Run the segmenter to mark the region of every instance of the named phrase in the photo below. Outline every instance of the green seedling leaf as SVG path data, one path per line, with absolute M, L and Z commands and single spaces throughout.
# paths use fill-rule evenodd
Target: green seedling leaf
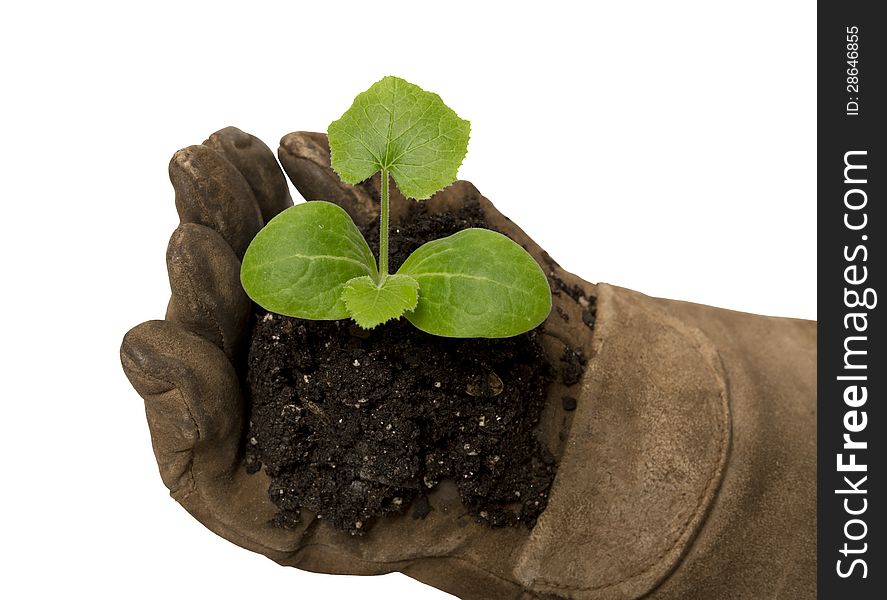
M 299 318 L 335 320 L 351 316 L 359 326 L 369 329 L 403 315 L 424 332 L 447 337 L 509 337 L 528 331 L 543 322 L 551 310 L 551 295 L 546 276 L 530 255 L 507 237 L 489 230 L 469 229 L 419 247 L 404 263 L 396 275 L 388 275 L 389 174 L 406 197 L 424 199 L 453 182 L 466 152 L 471 127 L 435 95 L 397 77 L 385 77 L 357 96 L 352 106 L 328 128 L 332 167 L 346 183 L 356 184 L 381 171 L 378 267 L 366 241 L 343 208 L 319 200 L 289 208 L 270 221 L 248 247 L 241 269 L 241 281 L 250 298 L 270 311 Z
M 389 320 L 400 317 L 407 311 L 413 310 L 417 306 L 419 283 L 409 275 L 388 275 L 379 285 L 369 275 L 352 279 L 346 283 L 342 295 L 347 311 L 358 325 L 365 329 L 371 329 Z
M 517 335 L 535 327 L 544 321 L 551 309 L 551 293 L 546 277 L 537 263 L 526 251 L 506 236 L 489 230 L 473 228 L 464 230 L 445 238 L 426 243 L 409 256 L 398 271 L 418 281 L 421 291 L 417 307 L 405 317 L 418 328 L 432 334 L 449 337 L 475 337 L 496 338 Z
M 311 201 L 288 208 L 270 221 L 257 235 L 248 248 L 241 267 L 241 282 L 248 295 L 258 304 L 266 309 L 280 314 L 307 319 L 328 320 L 348 318 L 341 290 L 350 279 L 363 276 L 378 280 L 376 263 L 367 243 L 349 216 L 341 207 L 327 202 Z
M 387 76 L 356 97 L 352 106 L 328 128 L 332 167 L 345 182 L 355 184 L 365 180 L 379 171 L 390 172 L 402 194 L 410 198 L 425 199 L 454 181 L 459 167 L 466 154 L 471 124 L 445 105 L 439 96 L 397 77 Z

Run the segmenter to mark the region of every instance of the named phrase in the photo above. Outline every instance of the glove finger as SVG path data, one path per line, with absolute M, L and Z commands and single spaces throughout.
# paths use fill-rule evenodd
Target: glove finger
M 125 335 L 121 348 L 121 361 L 126 374 L 135 389 L 144 400 L 153 447 L 163 481 L 177 499 L 190 494 L 208 481 L 229 476 L 235 468 L 243 422 L 243 404 L 239 385 L 233 366 L 223 352 L 211 342 L 168 321 L 148 321 L 135 327 Z
M 212 134 L 203 144 L 211 148 L 226 158 L 243 175 L 254 194 L 263 218 L 266 223 L 280 212 L 293 204 L 286 180 L 271 150 L 258 138 L 235 127 L 227 127 Z
M 561 315 L 561 321 L 569 323 L 571 318 L 559 309 L 562 299 L 569 300 L 578 305 L 580 312 L 576 315 L 578 319 L 585 322 L 589 327 L 593 325 L 593 306 L 590 305 L 594 287 L 580 278 L 562 269 L 528 234 L 502 213 L 468 181 L 458 180 L 425 201 L 427 211 L 432 214 L 455 212 L 468 203 L 477 202 L 481 209 L 487 226 L 506 235 L 526 250 L 542 268 L 548 279 L 554 295 L 555 313 Z M 546 328 L 555 330 L 560 327 L 549 317 Z
M 589 334 L 593 329 L 596 317 L 595 286 L 564 270 L 525 232 L 501 212 L 469 182 L 459 180 L 425 201 L 427 210 L 432 213 L 454 212 L 469 202 L 478 202 L 489 227 L 506 235 L 524 248 L 539 264 L 549 281 L 553 296 L 553 308 L 543 328 L 543 343 L 553 362 L 564 371 L 560 379 L 570 382 L 562 392 L 573 398 L 576 394 L 576 389 L 566 389 L 579 382 L 574 373 L 580 368 L 578 355 L 573 355 L 573 350 L 582 350 L 584 357 L 590 356 Z
M 256 199 L 245 178 L 227 159 L 212 149 L 202 145 L 194 145 L 176 152 L 169 164 L 169 176 L 175 190 L 175 202 L 182 223 L 197 223 L 211 228 L 218 232 L 233 249 L 238 258 L 242 258 L 248 245 L 263 224 L 262 218 Z
M 359 226 L 365 225 L 377 217 L 379 210 L 378 196 L 374 197 L 364 184 L 354 186 L 344 183 L 330 166 L 330 152 L 326 134 L 321 133 L 307 132 L 292 132 L 281 139 L 278 155 L 285 172 L 301 195 L 307 200 L 322 200 L 334 203 L 344 208 Z
M 231 248 L 217 232 L 205 226 L 193 223 L 183 223 L 172 233 L 167 252 L 167 266 L 172 294 L 165 319 L 181 324 L 186 329 L 200 335 L 222 349 L 229 358 L 233 358 L 239 347 L 248 322 L 251 304 L 240 283 L 240 262 Z
M 427 210 L 433 214 L 457 211 L 466 204 L 477 201 L 489 226 L 506 235 L 522 246 L 539 261 L 544 251 L 519 227 L 512 221 L 501 213 L 496 208 L 487 198 L 483 196 L 471 182 L 462 180 L 457 180 L 425 201 Z
M 277 510 L 268 498 L 269 479 L 262 472 L 250 476 L 241 465 L 242 457 L 239 451 L 243 431 L 244 405 L 237 376 L 231 363 L 220 349 L 207 340 L 169 321 L 149 321 L 135 327 L 125 335 L 121 348 L 121 361 L 126 375 L 144 401 L 153 447 L 163 481 L 175 498 L 196 518 L 219 535 L 241 546 L 279 560 L 289 557 L 300 545 L 300 533 L 309 523 L 303 523 L 296 532 L 273 527 L 270 523 Z

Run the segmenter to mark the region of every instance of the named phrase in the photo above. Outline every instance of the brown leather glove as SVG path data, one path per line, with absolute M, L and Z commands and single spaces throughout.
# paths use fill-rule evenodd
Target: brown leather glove
M 547 272 L 554 292 L 554 309 L 545 325 L 544 347 L 557 362 L 566 346 L 582 349 L 589 362 L 583 377 L 572 385 L 552 383 L 541 433 L 560 463 L 547 508 L 531 531 L 521 528 L 490 529 L 466 519 L 454 486 L 441 483 L 429 496 L 435 509 L 421 522 L 408 517 L 385 517 L 365 537 L 352 537 L 308 516 L 294 532 L 269 525 L 277 509 L 268 497 L 269 478 L 263 473 L 248 476 L 243 465 L 244 409 L 241 386 L 231 362 L 247 328 L 250 304 L 239 284 L 239 259 L 262 223 L 291 203 L 285 182 L 271 152 L 257 139 L 231 127 L 175 154 L 169 170 L 182 223 L 172 236 L 167 257 L 172 293 L 166 320 L 145 322 L 126 333 L 120 353 L 124 370 L 144 401 L 161 476 L 175 499 L 210 529 L 229 540 L 285 565 L 326 573 L 377 574 L 399 571 L 463 598 L 488 600 L 525 598 L 632 599 L 814 598 L 815 592 L 815 322 L 758 316 L 651 297 L 606 284 L 593 285 L 565 272 L 468 182 L 458 181 L 428 201 L 430 210 L 444 210 L 476 195 L 491 224 L 525 246 Z M 325 135 L 295 132 L 283 138 L 279 159 L 303 197 L 338 202 L 359 224 L 372 218 L 377 208 L 372 185 L 348 186 L 331 171 Z M 394 193 L 391 220 L 404 218 L 406 201 Z M 561 397 L 577 397 L 577 408 L 564 419 Z

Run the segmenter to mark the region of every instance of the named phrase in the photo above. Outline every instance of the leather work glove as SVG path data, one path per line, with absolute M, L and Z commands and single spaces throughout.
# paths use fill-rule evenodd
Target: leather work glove
M 276 160 L 263 142 L 232 127 L 175 154 L 169 167 L 181 224 L 171 237 L 167 258 L 172 295 L 165 320 L 141 323 L 126 334 L 120 353 L 125 372 L 145 403 L 153 447 L 164 483 L 186 510 L 220 536 L 283 564 L 324 573 L 372 575 L 398 571 L 460 597 L 474 600 L 574 598 L 578 600 L 783 598 L 795 600 L 815 597 L 815 322 L 759 316 L 648 296 L 607 284 L 590 284 L 562 269 L 469 183 L 461 180 L 426 201 L 432 213 L 477 197 L 491 225 L 526 247 L 550 278 L 554 307 L 544 326 L 543 345 L 556 365 L 567 346 L 581 350 L 588 363 L 581 377 L 556 379 L 551 385 L 540 434 L 559 464 L 547 506 L 534 528 L 488 528 L 465 516 L 455 486 L 441 483 L 428 496 L 434 509 L 423 521 L 404 516 L 382 518 L 365 537 L 350 536 L 307 514 L 293 532 L 270 524 L 278 509 L 269 499 L 266 473 L 247 474 L 242 461 L 246 420 L 242 388 L 232 363 L 248 329 L 251 305 L 239 282 L 240 260 L 251 239 L 265 222 L 292 203 Z M 295 186 L 306 199 L 339 203 L 361 225 L 378 212 L 378 179 L 356 186 L 345 185 L 331 169 L 326 135 L 293 132 L 282 139 L 279 159 Z M 405 217 L 406 200 L 392 189 L 392 223 Z M 563 396 L 577 399 L 575 411 L 563 411 Z

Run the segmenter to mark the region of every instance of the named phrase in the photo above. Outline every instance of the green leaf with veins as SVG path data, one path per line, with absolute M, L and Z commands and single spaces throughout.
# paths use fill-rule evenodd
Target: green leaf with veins
M 342 289 L 349 280 L 363 276 L 378 279 L 378 274 L 375 260 L 365 240 L 349 216 L 341 207 L 327 202 L 311 201 L 288 208 L 272 219 L 257 235 L 248 248 L 241 267 L 241 282 L 248 295 L 263 308 L 280 314 L 307 319 L 326 320 L 344 319 L 349 316 L 342 298 Z
M 525 250 L 506 236 L 489 230 L 473 228 L 461 231 L 451 236 L 426 243 L 409 256 L 398 271 L 418 281 L 421 291 L 417 307 L 405 317 L 418 328 L 432 334 L 449 337 L 478 337 L 493 338 L 513 336 L 532 329 L 544 321 L 551 309 L 551 294 L 548 282 L 541 268 Z
M 525 250 L 501 234 L 482 229 L 468 229 L 448 237 L 426 243 L 409 256 L 395 275 L 388 275 L 389 173 L 405 196 L 423 200 L 454 181 L 467 149 L 470 125 L 442 102 L 440 97 L 394 76 L 384 78 L 356 97 L 352 106 L 328 128 L 332 167 L 346 183 L 356 184 L 381 171 L 378 266 L 364 238 L 342 207 L 317 200 L 289 208 L 270 221 L 251 242 L 241 266 L 241 282 L 252 300 L 272 312 L 308 319 L 341 319 L 350 316 L 362 327 L 371 328 L 403 315 L 421 330 L 432 334 L 450 337 L 508 337 L 528 331 L 543 322 L 551 310 L 551 293 L 543 270 Z
M 346 282 L 342 295 L 347 310 L 355 322 L 364 329 L 370 329 L 389 320 L 400 317 L 407 311 L 413 310 L 417 306 L 419 285 L 415 279 L 406 275 L 388 275 L 379 285 L 369 276 L 358 277 Z
M 351 107 L 328 128 L 332 167 L 344 182 L 355 184 L 365 180 L 381 170 L 390 171 L 401 193 L 410 198 L 425 199 L 453 182 L 467 151 L 470 124 L 445 105 L 439 96 L 397 77 L 387 76 L 356 97 Z

